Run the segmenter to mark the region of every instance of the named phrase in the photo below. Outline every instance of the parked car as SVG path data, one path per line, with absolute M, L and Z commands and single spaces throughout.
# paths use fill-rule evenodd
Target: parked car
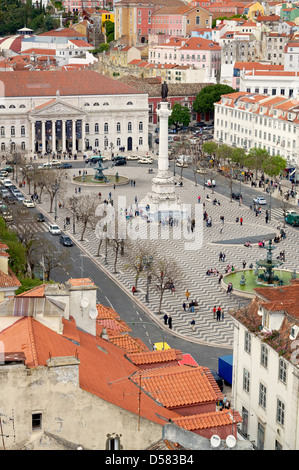
M 195 123 L 194 127 L 204 127 L 206 125 L 205 122 L 200 121 L 200 122 Z
M 3 168 L 3 171 L 5 171 L 9 173 L 13 171 L 13 168 L 11 166 L 7 166 Z
M 254 198 L 253 197 L 253 202 L 258 205 L 265 205 L 267 204 L 267 200 L 263 197 L 258 196 Z
M 72 168 L 72 164 L 67 162 L 63 162 L 65 163 L 61 163 L 59 166 L 59 168 L 65 169 L 69 169 Z
M 168 132 L 168 134 L 176 134 L 177 133 L 176 129 L 169 129 Z
M 209 179 L 205 181 L 205 185 L 209 187 L 213 187 L 211 186 L 215 187 L 215 180 L 212 180 L 212 181 Z
M 45 220 L 45 216 L 41 213 L 37 213 L 36 218 L 37 221 L 40 222 L 44 222 Z
M 30 208 L 34 208 L 35 206 L 35 205 L 32 200 L 28 199 L 24 199 L 22 202 L 25 207 Z
M 138 162 L 138 163 L 145 164 L 151 164 L 153 163 L 153 159 L 145 157 L 143 157 L 139 159 Z
M 234 199 L 239 200 L 242 196 L 242 194 L 238 192 L 235 193 L 234 191 L 232 194 L 232 199 Z
M 100 156 L 92 156 L 92 157 L 85 159 L 85 163 L 90 163 L 95 164 L 99 162 L 100 161 L 102 161 L 102 157 Z
M 7 196 L 11 194 L 9 190 L 6 188 L 1 188 L 0 191 L 0 193 L 3 199 L 6 195 Z
M 0 172 L 0 177 L 7 177 L 8 173 L 8 172 L 2 169 Z
M 38 169 L 52 169 L 52 163 L 50 162 L 45 162 L 47 163 L 43 163 L 43 164 L 38 166 Z
M 173 137 L 172 136 L 168 136 L 168 142 L 173 142 Z
M 59 227 L 57 226 L 59 225 L 54 224 L 50 224 L 49 228 L 49 232 L 53 235 L 60 235 L 61 233 L 61 231 Z
M 214 129 L 214 125 L 212 124 L 207 124 L 209 125 L 205 125 L 203 128 L 203 130 L 209 130 Z
M 15 204 L 16 200 L 15 196 L 14 196 L 11 194 L 8 195 L 4 197 L 6 203 L 11 204 Z
M 25 196 L 24 198 L 23 194 L 19 193 L 15 193 L 14 195 L 17 201 L 22 202 L 25 200 Z
M 9 186 L 10 188 L 13 184 L 10 179 L 4 179 L 3 181 L 3 185 L 8 188 Z
M 60 243 L 64 246 L 73 246 L 73 243 L 70 237 L 65 235 L 61 235 L 60 238 Z

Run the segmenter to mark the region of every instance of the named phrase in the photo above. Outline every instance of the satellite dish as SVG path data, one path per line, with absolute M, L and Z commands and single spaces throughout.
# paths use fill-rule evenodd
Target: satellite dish
M 97 309 L 95 308 L 91 308 L 91 309 L 89 313 L 90 318 L 92 319 L 96 319 L 98 314 Z
M 217 435 L 213 435 L 210 440 L 210 442 L 213 448 L 215 448 L 219 447 L 219 446 L 221 442 L 221 440 L 219 436 Z
M 229 448 L 233 448 L 236 444 L 236 438 L 232 435 L 228 435 L 226 439 L 226 443 Z
M 88 298 L 84 297 L 82 297 L 81 302 L 80 304 L 82 308 L 86 308 L 89 304 L 89 302 Z

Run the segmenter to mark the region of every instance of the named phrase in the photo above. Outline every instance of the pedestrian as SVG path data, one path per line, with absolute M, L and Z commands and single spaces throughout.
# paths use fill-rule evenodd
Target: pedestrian
M 220 216 L 220 219 L 223 226 L 224 224 L 224 216 L 222 216 L 224 215 Z
M 185 293 L 186 299 L 188 303 L 188 301 L 190 295 L 190 291 L 189 293 L 188 288 Z
M 198 203 L 200 203 L 201 199 L 201 196 L 197 196 L 199 197 L 196 199 L 198 199 Z
M 242 265 L 243 263 L 243 269 L 247 268 L 246 267 L 246 263 L 247 264 L 245 260 L 244 259 Z
M 172 318 L 170 315 L 168 318 L 168 325 L 171 330 L 172 328 Z
M 194 331 L 195 329 L 195 322 L 194 318 L 193 318 L 190 323 L 191 325 L 192 330 Z
M 135 294 L 136 290 L 135 286 L 133 284 L 132 290 L 133 296 Z
M 114 183 L 113 187 L 115 191 L 116 188 L 116 185 Z
M 213 308 L 213 316 L 214 320 L 216 316 L 216 312 L 217 310 L 215 305 Z
M 168 316 L 166 312 L 163 318 L 164 318 L 164 324 L 167 325 L 168 321 Z
M 222 261 L 223 255 L 222 250 L 219 254 L 219 261 Z
M 184 301 L 183 306 L 183 310 L 186 311 L 186 303 Z
M 136 183 L 134 179 L 133 184 L 134 188 Z
M 224 321 L 224 310 L 222 309 L 221 313 L 222 321 Z
M 222 256 L 222 261 L 225 262 L 225 261 L 226 256 L 224 252 Z
M 216 313 L 217 321 L 220 321 L 221 315 L 221 307 L 219 306 Z
M 223 280 L 223 276 L 221 273 L 218 280 L 218 284 L 221 284 L 222 278 Z
M 240 220 L 240 224 L 242 227 L 243 223 L 243 218 L 241 216 Z

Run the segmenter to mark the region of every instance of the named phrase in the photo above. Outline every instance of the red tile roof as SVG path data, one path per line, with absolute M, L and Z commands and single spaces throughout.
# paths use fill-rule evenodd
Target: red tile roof
M 161 366 L 165 362 L 176 361 L 180 361 L 183 357 L 181 351 L 172 349 L 157 351 L 149 351 L 138 353 L 127 354 L 126 356 L 130 361 L 136 365 L 144 365 L 161 363 Z
M 141 352 L 148 351 L 148 349 L 144 343 L 138 338 L 133 338 L 127 334 L 123 334 L 125 335 L 115 336 L 109 336 L 109 341 L 115 345 L 129 353 Z
M 55 96 L 58 89 L 61 96 L 94 95 L 110 95 L 133 94 L 140 94 L 144 93 L 122 82 L 110 78 L 91 70 L 82 70 L 43 71 L 17 72 L 6 72 L 1 75 L 5 97 L 40 96 Z
M 217 411 L 213 412 L 187 416 L 180 417 L 173 420 L 174 424 L 175 424 L 189 431 L 201 430 L 209 428 L 214 428 L 231 425 L 234 423 L 236 424 L 242 422 L 242 418 L 238 412 L 234 410 L 224 410 L 222 411 Z
M 3 343 L 6 351 L 15 352 L 25 352 L 27 368 L 45 366 L 49 357 L 79 357 L 79 384 L 82 389 L 101 398 L 106 401 L 138 415 L 138 387 L 127 377 L 140 371 L 124 357 L 124 352 L 109 342 L 74 328 L 73 320 L 68 321 L 63 319 L 64 331 L 62 335 L 56 333 L 31 317 L 23 317 L 11 326 L 0 332 L 0 339 Z M 142 392 L 140 416 L 162 425 L 169 420 L 178 417 L 177 413 L 160 407 L 146 394 Z
M 141 387 L 154 398 L 165 407 L 172 408 L 211 402 L 215 402 L 222 398 L 222 394 L 208 368 L 202 367 L 197 367 L 181 366 L 177 365 L 148 370 L 141 373 Z M 140 383 L 140 374 L 131 377 L 132 381 Z
M 39 34 L 39 36 L 43 36 L 60 37 L 70 37 L 74 38 L 85 37 L 85 35 L 79 32 L 74 29 L 70 28 L 65 28 L 63 29 L 59 29 L 48 31 L 44 33 Z
M 214 41 L 199 37 L 192 37 L 186 41 L 187 42 L 178 49 L 183 50 L 202 50 L 221 51 L 221 48 L 218 43 L 214 42 Z
M 8 274 L 6 274 L 0 270 L 0 288 L 17 287 L 21 286 L 21 283 L 10 268 L 8 268 Z
M 31 289 L 18 295 L 18 297 L 44 297 L 45 293 L 45 284 L 38 286 Z
M 76 46 L 76 47 L 81 48 L 81 47 L 94 49 L 94 46 L 93 46 L 87 42 L 81 39 L 77 40 L 70 40 L 70 42 Z

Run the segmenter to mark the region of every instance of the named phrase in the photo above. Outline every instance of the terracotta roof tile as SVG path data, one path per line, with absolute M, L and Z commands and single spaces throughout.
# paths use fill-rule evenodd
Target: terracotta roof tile
M 180 407 L 184 406 L 210 402 L 215 402 L 222 398 L 222 394 L 213 377 L 208 368 L 200 367 L 190 367 L 185 365 L 181 366 L 171 366 L 148 370 L 141 373 L 141 387 L 154 398 L 165 407 L 172 408 Z M 140 382 L 140 375 L 131 377 L 132 381 Z
M 123 334 L 125 335 L 117 336 L 113 336 L 109 337 L 109 341 L 120 348 L 130 353 L 146 351 L 148 351 L 148 349 L 144 343 L 138 338 L 133 338 L 127 334 Z
M 10 268 L 8 268 L 8 274 L 6 274 L 2 271 L 0 269 L 0 288 L 14 287 L 18 287 L 21 286 L 21 283 Z
M 107 307 L 101 304 L 97 304 L 97 307 L 98 315 L 97 319 L 118 319 L 120 318 L 118 314 L 113 308 L 109 307 Z
M 11 326 L 0 332 L 0 339 L 3 343 L 6 351 L 15 352 L 25 352 L 27 368 L 45 366 L 49 357 L 78 357 L 79 363 L 79 384 L 82 389 L 101 398 L 106 401 L 137 415 L 139 405 L 138 398 L 138 387 L 127 377 L 138 371 L 137 367 L 128 361 L 124 356 L 124 352 L 111 343 L 77 329 L 75 335 L 73 320 L 69 322 L 63 319 L 64 329 L 63 335 L 58 334 L 31 317 L 22 317 Z M 140 416 L 162 425 L 170 419 L 177 418 L 178 414 L 170 410 L 164 409 L 157 405 L 150 397 L 143 393 L 141 400 L 141 407 Z
M 67 281 L 68 285 L 69 283 L 72 287 L 89 286 L 95 286 L 94 282 L 91 279 L 87 278 L 78 278 L 76 279 L 72 278 Z
M 154 364 L 167 362 L 172 361 L 178 361 L 184 358 L 183 357 L 181 351 L 172 349 L 157 351 L 150 351 L 137 353 L 127 354 L 127 358 L 136 365 Z
M 189 431 L 201 430 L 209 428 L 214 428 L 231 425 L 234 423 L 239 423 L 243 421 L 240 415 L 237 411 L 228 409 L 229 410 L 217 411 L 213 412 L 187 416 L 180 417 L 173 420 L 174 424 L 175 424 Z
M 39 34 L 39 36 L 43 36 L 60 37 L 70 37 L 74 38 L 85 37 L 85 35 L 79 32 L 74 29 L 70 28 L 62 28 L 64 29 L 59 29 L 48 31 L 44 33 Z
M 61 96 L 94 95 L 103 95 L 140 94 L 142 92 L 117 80 L 114 80 L 89 69 L 81 70 L 64 70 L 42 71 L 34 71 L 6 72 L 1 74 L 1 79 L 3 83 L 3 89 L 6 97 L 34 96 L 40 96 L 55 97 L 58 89 Z

